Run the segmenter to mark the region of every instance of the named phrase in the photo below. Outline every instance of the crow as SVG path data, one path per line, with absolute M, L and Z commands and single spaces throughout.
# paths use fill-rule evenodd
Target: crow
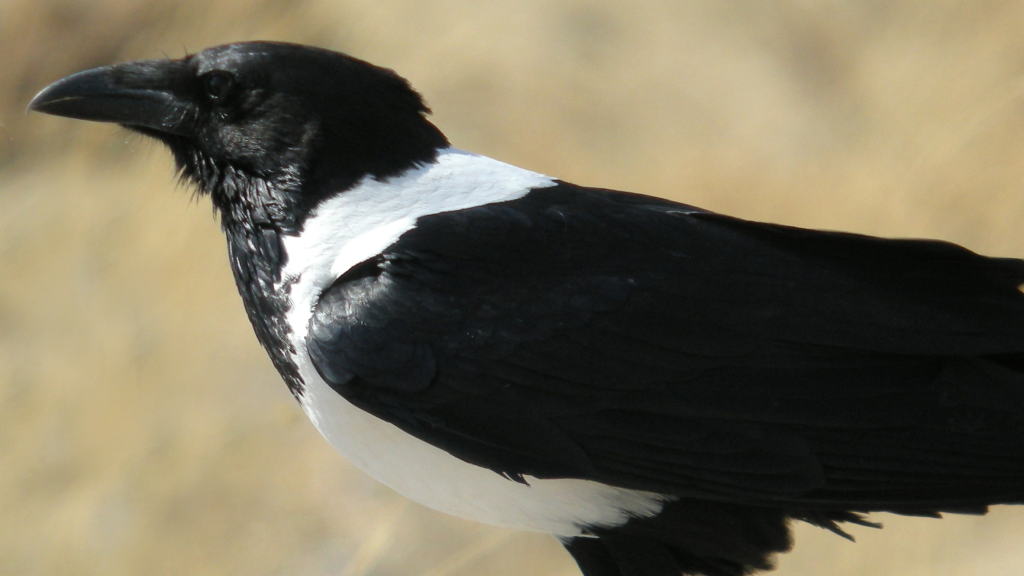
M 430 120 L 422 97 L 397 73 L 337 52 L 293 44 L 252 41 L 215 47 L 183 58 L 131 62 L 79 72 L 46 87 L 28 109 L 66 117 L 119 124 L 165 143 L 183 177 L 209 196 L 221 219 L 234 278 L 256 335 L 305 413 L 337 451 L 384 484 L 429 507 L 470 520 L 556 535 L 587 576 L 737 576 L 771 568 L 775 555 L 790 549 L 790 522 L 803 521 L 844 535 L 843 523 L 871 525 L 865 513 L 880 511 L 919 516 L 986 512 L 988 505 L 1024 503 L 1024 265 L 1022 260 L 989 258 L 941 241 L 886 239 L 747 221 L 648 196 L 583 187 L 454 148 Z

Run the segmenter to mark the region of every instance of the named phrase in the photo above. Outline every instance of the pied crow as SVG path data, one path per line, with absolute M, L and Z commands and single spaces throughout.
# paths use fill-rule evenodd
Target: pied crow
M 579 186 L 454 148 L 429 120 L 423 99 L 396 73 L 334 51 L 284 43 L 252 42 L 215 47 L 184 58 L 131 62 L 76 73 L 43 89 L 28 106 L 32 111 L 118 124 L 166 143 L 185 179 L 209 196 L 220 215 L 235 280 L 257 337 L 306 414 L 337 451 L 382 482 L 422 504 L 466 519 L 556 535 L 588 576 L 738 576 L 771 567 L 773 556 L 790 548 L 789 522 L 804 521 L 844 535 L 842 523 L 868 524 L 867 511 L 933 516 L 943 512 L 983 513 L 988 505 L 1024 502 L 1024 261 L 984 257 L 943 241 L 883 239 L 746 221 L 643 195 Z

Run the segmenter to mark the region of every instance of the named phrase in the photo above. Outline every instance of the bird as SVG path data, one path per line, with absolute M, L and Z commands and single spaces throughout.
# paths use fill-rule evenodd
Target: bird
M 467 520 L 555 535 L 586 576 L 740 576 L 768 569 L 791 545 L 790 524 L 805 522 L 847 537 L 846 524 L 873 526 L 871 511 L 938 518 L 943 513 L 984 514 L 990 505 L 1024 503 L 1024 260 L 984 256 L 938 240 L 888 239 L 749 221 L 641 194 L 580 186 L 453 147 L 432 122 L 423 97 L 395 72 L 336 51 L 288 43 L 244 42 L 213 47 L 181 58 L 127 62 L 79 72 L 48 85 L 27 105 L 30 111 L 119 125 L 166 144 L 182 177 L 213 202 L 226 238 L 231 269 L 255 335 L 312 424 L 342 456 L 394 490 L 429 507 Z

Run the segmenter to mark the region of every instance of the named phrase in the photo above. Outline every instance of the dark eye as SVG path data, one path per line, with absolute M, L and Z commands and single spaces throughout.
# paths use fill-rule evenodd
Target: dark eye
M 205 74 L 201 78 L 204 92 L 209 101 L 213 103 L 220 103 L 227 99 L 235 85 L 235 76 L 227 72 L 220 71 L 216 71 Z

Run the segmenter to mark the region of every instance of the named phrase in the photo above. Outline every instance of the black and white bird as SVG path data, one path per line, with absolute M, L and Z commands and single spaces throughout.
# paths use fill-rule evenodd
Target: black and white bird
M 80 72 L 45 88 L 28 107 L 49 114 L 119 124 L 167 144 L 184 176 L 210 197 L 221 218 L 235 280 L 256 335 L 304 411 L 338 452 L 388 486 L 429 507 L 471 520 L 557 535 L 587 576 L 736 576 L 771 567 L 772 556 L 790 548 L 789 522 L 800 520 L 843 534 L 841 523 L 869 524 L 863 514 L 874 510 L 932 517 L 942 512 L 983 513 L 988 505 L 1024 503 L 1024 261 L 984 257 L 939 241 L 883 239 L 751 222 L 643 195 L 582 187 L 454 148 L 430 121 L 422 98 L 396 73 L 340 53 L 297 45 L 256 42 L 219 46 L 182 59 L 132 62 Z

